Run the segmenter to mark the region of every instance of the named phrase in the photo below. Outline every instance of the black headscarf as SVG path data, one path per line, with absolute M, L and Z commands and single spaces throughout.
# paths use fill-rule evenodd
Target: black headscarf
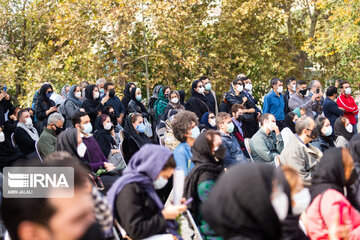
M 329 189 L 334 189 L 344 195 L 344 191 L 343 189 L 346 184 L 344 169 L 342 158 L 342 153 L 341 148 L 332 148 L 326 151 L 325 151 L 316 169 L 312 179 L 311 194 L 312 200 L 317 196 L 325 191 Z
M 117 121 L 117 120 L 114 108 L 112 105 L 107 105 L 109 106 L 105 106 L 103 110 L 103 113 L 109 116 L 110 116 L 111 122 L 112 122 L 114 126 L 116 126 L 118 122 Z M 109 110 L 112 109 L 113 109 L 113 113 L 111 114 L 110 114 Z M 95 124 L 96 126 L 96 123 Z
M 39 96 L 38 100 L 41 102 L 46 102 L 48 106 L 50 104 L 51 104 L 52 100 L 46 96 L 46 92 L 49 88 L 53 91 L 52 85 L 50 84 L 43 84 L 41 88 L 40 87 Z M 51 105 L 54 106 L 56 104 Z
M 295 132 L 295 123 L 293 121 L 294 113 L 290 112 L 291 113 L 286 114 L 284 122 L 284 127 L 288 127 L 294 134 Z
M 86 100 L 84 101 L 88 101 L 92 105 L 95 107 L 98 106 L 98 105 L 100 101 L 100 97 L 96 99 L 94 99 L 93 92 L 96 86 L 97 87 L 96 85 L 95 85 L 88 85 L 85 90 L 85 96 Z
M 224 174 L 220 176 L 208 199 L 201 207 L 202 213 L 205 220 L 215 232 L 226 239 L 234 238 L 237 236 L 243 236 L 247 239 L 257 239 L 276 240 L 280 239 L 281 233 L 281 224 L 271 203 L 272 183 L 274 176 L 274 168 L 268 165 L 252 164 L 239 164 L 231 168 Z
M 124 92 L 124 97 L 127 96 L 125 97 L 131 98 L 130 93 L 130 87 L 133 86 L 135 87 L 135 83 L 131 82 L 127 83 L 124 89 L 124 90 L 123 94 Z
M 192 83 L 191 92 L 192 97 L 194 97 L 198 98 L 204 102 L 206 102 L 206 100 L 205 95 L 202 94 L 196 91 L 195 88 L 197 88 L 197 84 L 202 81 L 199 80 L 196 80 Z
M 136 87 L 132 89 L 130 95 L 131 93 L 130 97 L 131 95 L 131 100 L 135 101 L 136 105 L 140 107 L 141 108 L 141 112 L 147 112 L 147 110 L 143 104 L 139 101 L 136 98 L 136 92 L 137 88 Z
M 336 137 L 341 136 L 342 136 L 348 141 L 350 141 L 354 134 L 354 129 L 352 133 L 349 133 L 346 129 L 342 121 L 341 117 L 340 117 L 335 121 L 334 126 L 334 132 Z
M 184 106 L 185 104 L 185 91 L 184 90 L 180 90 L 178 91 L 180 98 L 181 99 L 179 99 L 181 104 Z
M 80 158 L 77 153 L 78 139 L 77 133 L 78 134 L 77 128 L 73 127 L 74 128 L 66 129 L 68 130 L 62 132 L 58 137 L 57 144 L 57 150 L 60 151 L 65 151 L 80 160 Z
M 103 116 L 101 115 L 97 117 L 95 123 L 95 128 L 94 137 L 97 141 L 104 154 L 105 158 L 106 157 L 110 154 L 111 148 L 112 145 L 116 145 L 116 141 L 115 140 L 111 135 L 109 130 L 105 130 L 103 124 Z M 105 150 L 106 148 L 106 152 Z
M 134 128 L 131 122 L 131 114 L 128 116 L 127 116 L 124 128 L 124 133 L 129 135 L 136 141 L 140 148 L 147 143 L 151 143 L 150 139 L 143 133 L 137 133 L 137 132 Z
M 206 132 L 203 132 L 195 141 L 192 150 L 193 157 L 190 159 L 194 162 L 195 166 L 187 177 L 185 184 L 185 196 L 187 199 L 193 197 L 193 202 L 188 205 L 188 208 L 191 212 L 193 216 L 199 216 L 200 206 L 201 201 L 198 196 L 197 186 L 202 182 L 208 180 L 212 180 L 216 181 L 218 177 L 223 170 L 223 160 L 225 153 L 225 148 L 222 144 L 216 152 L 215 156 L 213 155 L 206 136 Z

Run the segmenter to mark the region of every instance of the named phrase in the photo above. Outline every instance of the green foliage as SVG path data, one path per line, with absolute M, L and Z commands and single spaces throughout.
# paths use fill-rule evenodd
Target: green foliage
M 359 58 L 360 48 L 359 44 L 360 4 L 357 0 L 336 1 L 332 0 L 299 0 L 295 1 L 279 0 L 175 0 L 171 1 L 159 0 L 20 0 L 0 0 L 0 82 L 7 85 L 11 94 L 15 95 L 21 105 L 30 105 L 33 94 L 44 82 L 51 82 L 58 92 L 64 84 L 76 84 L 84 80 L 94 83 L 101 76 L 117 84 L 119 94 L 127 81 L 135 81 L 145 92 L 146 88 L 145 60 L 148 59 L 149 78 L 148 85 L 149 89 L 158 84 L 165 84 L 177 89 L 184 89 L 189 95 L 191 82 L 203 75 L 207 75 L 212 79 L 214 88 L 221 98 L 223 93 L 229 90 L 230 82 L 240 73 L 246 74 L 253 80 L 254 92 L 259 99 L 268 91 L 269 80 L 275 76 L 282 78 L 294 76 L 300 79 L 311 80 L 316 78 L 325 82 L 336 75 L 359 83 L 360 71 Z

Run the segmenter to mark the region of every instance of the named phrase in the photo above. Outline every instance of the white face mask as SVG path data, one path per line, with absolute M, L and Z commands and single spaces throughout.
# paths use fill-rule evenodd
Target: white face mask
M 327 126 L 329 127 L 325 127 L 323 130 L 323 134 L 326 136 L 330 136 L 331 135 L 333 131 L 332 126 Z
M 202 94 L 205 92 L 205 88 L 204 87 L 200 87 L 199 89 L 198 87 L 198 92 Z
M 82 93 L 81 92 L 77 92 L 74 94 L 76 98 L 80 99 L 82 95 Z
M 194 140 L 195 139 L 200 135 L 200 131 L 198 127 L 199 126 L 195 126 L 192 130 L 191 128 L 191 136 Z
M 295 92 L 296 92 L 296 84 L 293 84 L 292 91 Z
M 157 180 L 153 181 L 154 188 L 158 190 L 159 189 L 161 189 L 165 187 L 168 182 L 169 181 L 161 176 L 159 176 Z
M 112 123 L 109 122 L 105 124 L 104 129 L 106 130 L 110 130 L 112 127 Z
M 287 196 L 284 192 L 280 191 L 281 192 L 272 193 L 272 198 L 271 203 L 280 221 L 286 220 L 285 219 L 288 213 L 289 201 Z
M 354 132 L 353 131 L 353 125 L 349 124 L 346 126 L 346 130 L 350 133 Z
M 32 119 L 29 117 L 30 118 L 26 118 L 25 124 L 30 127 L 34 126 L 33 125 Z
M 99 92 L 95 92 L 94 97 L 94 99 L 98 99 L 100 95 L 100 93 Z
M 92 131 L 92 127 L 91 123 L 86 123 L 88 124 L 84 124 L 84 129 L 81 131 L 86 134 L 90 134 Z
M 172 98 L 171 101 L 173 104 L 177 104 L 179 100 L 178 98 Z
M 209 124 L 213 127 L 217 126 L 216 125 L 216 119 L 210 119 Z
M 349 87 L 348 86 L 345 90 L 345 94 L 350 95 L 351 93 L 351 88 Z
M 246 84 L 245 85 L 245 89 L 248 91 L 252 91 L 252 84 L 250 83 Z
M 279 86 L 277 90 L 278 93 L 282 93 L 283 91 L 283 86 Z
M 237 87 L 237 91 L 240 92 L 244 91 L 243 90 L 243 86 L 242 85 L 238 85 Z
M 77 152 L 80 158 L 83 158 L 85 154 L 87 149 L 86 145 L 82 142 L 79 146 L 78 144 L 77 151 Z
M 1 131 L 0 134 L 0 143 L 4 142 L 5 140 L 5 136 L 3 131 Z
M 299 215 L 304 212 L 305 212 L 309 205 L 311 200 L 311 196 L 308 188 L 304 188 L 299 192 L 295 194 L 292 198 L 295 203 L 296 204 L 292 207 L 292 211 L 294 215 Z

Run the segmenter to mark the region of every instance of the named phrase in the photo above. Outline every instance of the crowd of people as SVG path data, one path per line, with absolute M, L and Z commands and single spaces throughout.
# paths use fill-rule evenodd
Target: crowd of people
M 270 90 L 262 99 L 262 107 L 253 93 L 252 80 L 241 73 L 231 83 L 228 92 L 220 95 L 212 89 L 211 79 L 205 76 L 191 83 L 191 96 L 186 100 L 185 91 L 161 85 L 154 86 L 151 98 L 144 101 L 140 85 L 132 82 L 126 83 L 122 98 L 118 96 L 119 86 L 102 78 L 91 84 L 85 81 L 73 86 L 64 86 L 58 94 L 50 83 L 44 83 L 34 96 L 32 106 L 28 108 L 14 107 L 12 98 L 4 87 L 0 94 L 0 168 L 15 166 L 69 166 L 74 168 L 75 176 L 74 197 L 70 199 L 44 198 L 1 198 L 1 216 L 5 230 L 13 240 L 52 239 L 178 239 L 184 238 L 178 224 L 191 223 L 189 229 L 194 239 L 282 239 L 286 240 L 327 239 L 360 239 L 360 134 L 357 134 L 358 107 L 352 95 L 350 82 L 337 79 L 335 86 L 322 86 L 316 79 L 310 83 L 290 77 L 284 82 L 279 78 L 270 79 Z M 184 186 L 183 200 L 175 205 L 173 201 L 176 186 Z M 173 176 L 175 170 L 184 172 L 185 180 L 179 183 Z

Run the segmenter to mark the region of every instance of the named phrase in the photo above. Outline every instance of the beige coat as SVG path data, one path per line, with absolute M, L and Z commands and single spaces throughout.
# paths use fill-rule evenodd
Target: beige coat
M 316 166 L 319 162 L 322 156 L 322 152 L 317 148 L 308 143 L 309 147 L 308 147 L 303 143 L 301 141 L 296 135 L 292 135 L 289 142 L 283 150 L 280 155 L 280 161 L 282 165 L 289 165 L 297 170 L 304 181 L 304 185 L 308 186 L 312 184 L 311 183 L 312 175 L 314 171 Z

